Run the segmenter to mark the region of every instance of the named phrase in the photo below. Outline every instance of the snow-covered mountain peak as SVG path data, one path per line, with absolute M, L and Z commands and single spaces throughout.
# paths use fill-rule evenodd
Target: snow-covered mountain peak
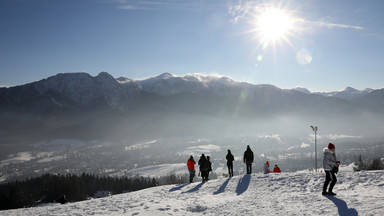
M 156 77 L 152 77 L 144 80 L 136 81 L 137 84 L 145 91 L 161 95 L 167 95 L 181 93 L 190 92 L 196 92 L 200 88 L 204 87 L 200 81 L 187 79 L 183 77 L 179 77 L 168 73 L 164 73 Z
M 349 87 L 349 86 L 345 88 L 340 92 L 353 92 L 358 91 L 358 90 L 352 87 Z
M 366 88 L 362 90 L 364 91 L 362 92 L 371 92 L 375 90 L 375 89 L 370 88 Z
M 355 99 L 366 95 L 372 91 L 374 90 L 372 89 L 367 88 L 363 90 L 358 90 L 352 87 L 346 87 L 340 91 L 324 92 L 319 92 L 315 93 L 318 94 L 329 97 L 336 97 L 348 100 L 353 100 Z
M 49 91 L 56 92 L 62 94 L 68 95 L 71 99 L 85 103 L 89 100 L 85 99 L 90 96 L 87 92 L 95 86 L 95 82 L 89 74 L 85 73 L 61 73 L 34 83 L 33 84 L 36 90 L 42 95 Z
M 129 83 L 135 81 L 127 77 L 123 76 L 120 77 L 115 80 L 121 84 L 124 84 Z
M 164 73 L 156 77 L 159 79 L 168 79 L 176 77 L 172 74 L 167 72 Z
M 228 78 L 223 76 L 219 76 L 207 75 L 207 76 L 199 74 L 191 74 L 181 77 L 184 79 L 191 82 L 198 82 L 205 86 L 206 86 L 212 83 L 218 83 L 227 84 L 234 81 Z
M 292 90 L 294 90 L 302 93 L 309 94 L 312 92 L 306 88 L 301 87 L 297 87 Z
M 95 77 L 98 81 L 103 82 L 107 81 L 110 82 L 116 82 L 116 80 L 113 76 L 106 72 L 101 72 Z
M 158 76 L 149 78 L 144 80 L 137 81 L 138 85 L 145 91 L 163 95 L 175 94 L 180 93 L 196 93 L 200 91 L 209 89 L 213 90 L 217 93 L 224 93 L 223 90 L 230 91 L 229 87 L 238 87 L 244 84 L 244 83 L 237 82 L 227 77 L 223 76 L 206 76 L 198 74 L 191 74 L 183 76 L 175 76 L 169 73 L 165 73 Z
M 93 77 L 87 73 L 64 73 L 58 74 L 34 83 L 33 84 L 36 90 L 42 95 L 48 92 L 53 92 L 58 93 L 65 96 L 74 101 L 84 104 L 86 104 L 94 100 L 99 97 L 104 98 L 107 103 L 112 107 L 117 106 L 119 102 L 124 96 L 124 91 L 122 91 L 122 88 L 115 78 L 112 77 L 109 73 L 105 72 L 100 72 L 97 76 Z

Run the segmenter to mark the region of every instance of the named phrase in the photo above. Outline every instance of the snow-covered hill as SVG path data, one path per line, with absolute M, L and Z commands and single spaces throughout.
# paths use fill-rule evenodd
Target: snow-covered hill
M 338 175 L 338 181 L 333 191 L 338 195 L 334 197 L 322 196 L 321 193 L 324 176 L 324 172 L 309 172 L 305 171 L 288 173 L 268 174 L 255 173 L 250 175 L 241 175 L 230 178 L 223 178 L 209 181 L 205 183 L 197 182 L 190 184 L 171 185 L 163 186 L 97 199 L 62 205 L 58 204 L 50 204 L 38 207 L 1 211 L 0 214 L 5 216 L 22 215 L 343 215 L 347 216 L 362 215 L 384 215 L 384 207 L 382 203 L 384 199 L 384 171 L 354 172 L 348 167 L 342 167 Z

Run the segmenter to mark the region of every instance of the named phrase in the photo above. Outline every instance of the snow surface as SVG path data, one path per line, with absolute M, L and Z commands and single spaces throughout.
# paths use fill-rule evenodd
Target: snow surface
M 20 152 L 16 154 L 17 155 L 12 154 L 8 156 L 8 159 L 1 161 L 0 160 L 0 165 L 4 165 L 11 163 L 18 163 L 28 161 L 32 159 L 33 159 L 33 157 L 31 153 L 27 152 Z
M 186 184 L 161 186 L 113 196 L 62 205 L 58 204 L 49 204 L 37 207 L 12 210 L 0 211 L 0 215 L 115 215 L 349 215 L 384 215 L 384 208 L 383 204 L 384 196 L 384 171 L 371 171 L 353 172 L 351 167 L 342 167 L 337 177 L 339 178 L 334 190 L 338 195 L 334 197 L 322 196 L 321 192 L 324 179 L 324 173 L 303 171 L 277 174 L 273 173 L 269 174 L 255 173 L 248 175 L 240 175 L 229 178 L 223 178 L 209 181 L 205 183 L 198 182 Z

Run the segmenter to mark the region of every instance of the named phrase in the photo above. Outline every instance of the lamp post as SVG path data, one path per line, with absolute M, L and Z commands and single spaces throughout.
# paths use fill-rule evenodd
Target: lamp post
M 315 169 L 317 173 L 317 142 L 316 138 L 317 134 L 317 128 L 318 130 L 317 126 L 310 126 L 314 132 L 315 134 Z

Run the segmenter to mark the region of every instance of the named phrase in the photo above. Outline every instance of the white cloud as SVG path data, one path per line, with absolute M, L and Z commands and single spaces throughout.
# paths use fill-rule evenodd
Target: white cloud
M 262 135 L 258 136 L 258 138 L 269 139 L 276 139 L 280 144 L 281 140 L 281 136 L 278 134 L 274 134 L 270 135 Z
M 328 135 L 323 135 L 324 138 L 327 138 L 333 140 L 340 139 L 351 138 L 355 139 L 359 139 L 364 138 L 360 136 L 356 136 L 341 134 L 326 134 Z
M 330 28 L 335 28 L 350 29 L 359 30 L 363 30 L 364 28 L 360 26 L 350 25 L 343 24 L 331 23 L 321 22 L 317 22 L 318 25 L 323 26 Z
M 210 3 L 203 1 L 177 0 L 179 1 L 169 0 L 157 0 L 159 1 L 150 0 L 107 0 L 107 2 L 117 4 L 117 9 L 130 10 L 203 10 L 207 10 L 214 9 L 218 6 L 223 6 L 223 4 L 217 3 Z
M 155 10 L 155 8 L 146 7 L 142 7 L 135 5 L 121 5 L 117 7 L 118 9 L 129 10 Z

